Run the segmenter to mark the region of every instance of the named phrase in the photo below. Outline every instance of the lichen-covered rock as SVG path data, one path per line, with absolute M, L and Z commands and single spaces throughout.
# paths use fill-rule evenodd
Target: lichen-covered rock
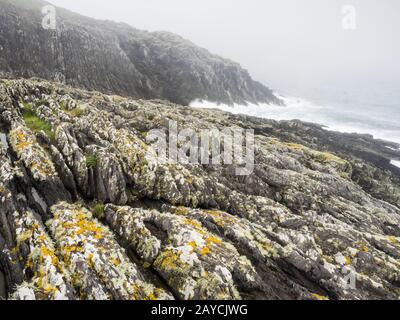
M 15 173 L 8 158 L 5 154 L 2 148 L 0 148 L 0 266 L 5 275 L 6 281 L 5 285 L 9 288 L 23 281 L 23 272 L 22 267 L 18 262 L 18 252 L 14 249 L 17 243 L 16 238 L 16 230 L 14 216 L 17 210 L 14 196 L 13 195 L 13 181 L 15 177 Z
M 239 299 L 238 286 L 247 289 L 259 289 L 260 280 L 248 259 L 240 255 L 234 247 L 216 235 L 209 232 L 196 220 L 187 217 L 171 214 L 164 214 L 154 210 L 150 211 L 125 207 L 117 207 L 109 205 L 105 208 L 107 220 L 119 234 L 129 241 L 132 248 L 148 262 L 152 265 L 174 290 L 175 294 L 184 299 Z M 152 235 L 146 224 L 150 224 L 165 236 L 160 239 Z
M 63 257 L 66 268 L 73 277 L 73 286 L 78 288 L 82 298 L 91 299 L 107 299 L 111 298 L 118 299 L 167 299 L 172 297 L 163 290 L 155 287 L 151 284 L 146 282 L 137 267 L 130 262 L 124 250 L 120 248 L 112 233 L 93 218 L 89 211 L 82 207 L 65 203 L 61 203 L 52 207 L 54 218 L 48 222 L 48 226 L 57 244 L 59 255 Z
M 138 100 L 89 92 L 37 80 L 10 80 L 0 84 L 0 120 L 10 147 L 0 151 L 0 267 L 6 274 L 8 294 L 17 298 L 148 299 L 178 298 L 183 299 L 398 299 L 400 295 L 400 171 L 389 163 L 391 159 L 400 159 L 399 146 L 363 135 L 342 134 L 324 130 L 320 126 L 296 121 L 279 122 L 212 110 L 194 109 L 159 100 Z M 157 155 L 146 140 L 151 129 L 168 129 L 171 119 L 177 123 L 178 129 L 187 128 L 194 130 L 255 129 L 254 171 L 248 176 L 235 175 L 235 165 L 172 163 Z M 54 140 L 23 119 L 26 107 L 54 133 Z M 49 232 L 40 228 L 18 246 L 19 230 L 32 230 L 33 225 L 41 226 L 41 221 L 47 224 Z M 42 263 L 47 279 L 63 279 L 47 288 L 38 272 Z M 42 257 L 38 249 L 43 245 L 52 253 Z M 58 261 L 55 268 L 50 262 L 53 252 Z
M 128 199 L 125 177 L 122 167 L 116 155 L 106 149 L 95 146 L 88 146 L 86 149 L 88 156 L 93 158 L 94 163 L 92 168 L 94 183 L 94 190 L 92 191 L 95 196 L 95 198 L 103 202 L 108 202 L 125 205 Z
M 52 161 L 45 150 L 40 146 L 32 132 L 27 128 L 20 125 L 14 125 L 9 134 L 10 143 L 11 147 L 15 152 L 20 160 L 23 162 L 25 167 L 31 175 L 33 182 L 41 192 L 43 190 L 43 195 L 50 204 L 53 204 L 63 200 L 70 200 L 70 195 L 62 183 L 54 166 Z
M 229 103 L 262 102 L 281 103 L 280 99 L 268 88 L 251 78 L 248 72 L 236 63 L 213 54 L 174 34 L 166 32 L 151 32 L 139 30 L 125 24 L 91 19 L 63 9 L 57 10 L 57 20 L 63 22 L 56 24 L 57 31 L 41 30 L 36 27 L 42 23 L 41 8 L 47 4 L 40 0 L 28 1 L 0 1 L 0 28 L 2 32 L 2 53 L 0 57 L 1 72 L 15 76 L 36 77 L 62 82 L 93 90 L 97 90 L 142 98 L 162 98 L 181 103 L 189 103 L 195 99 L 210 99 L 214 101 Z M 68 95 L 62 93 L 62 101 L 68 101 Z
M 23 284 L 18 287 L 13 295 L 13 299 L 26 300 L 61 300 L 74 299 L 74 290 L 67 279 L 71 276 L 65 269 L 63 264 L 57 257 L 51 240 L 45 231 L 44 226 L 35 218 L 31 212 L 24 212 L 22 215 L 15 214 L 17 239 L 17 252 L 23 244 L 28 248 L 29 253 L 26 259 L 22 258 L 24 265 L 24 274 L 33 276 L 28 282 Z

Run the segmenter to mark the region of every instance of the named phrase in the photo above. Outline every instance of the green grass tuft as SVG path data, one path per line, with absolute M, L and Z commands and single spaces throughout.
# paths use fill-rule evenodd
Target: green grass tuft
M 40 131 L 44 131 L 46 135 L 51 141 L 55 141 L 55 135 L 50 124 L 42 120 L 37 116 L 32 108 L 32 106 L 28 104 L 23 102 L 24 109 L 23 112 L 23 118 L 28 128 L 35 133 Z
M 93 169 L 97 167 L 97 157 L 93 155 L 87 155 L 86 158 L 86 163 L 87 167 L 88 167 Z
M 70 116 L 75 117 L 79 117 L 85 112 L 80 108 L 78 107 L 68 112 Z
M 75 109 L 69 110 L 67 109 L 65 101 L 61 101 L 60 104 L 61 110 L 62 110 L 67 113 L 72 117 L 81 117 L 79 116 L 83 115 L 84 111 L 82 108 L 78 107 L 74 108 Z
M 104 218 L 105 208 L 105 207 L 104 203 L 96 203 L 92 208 L 92 212 L 94 217 L 98 219 L 100 219 Z

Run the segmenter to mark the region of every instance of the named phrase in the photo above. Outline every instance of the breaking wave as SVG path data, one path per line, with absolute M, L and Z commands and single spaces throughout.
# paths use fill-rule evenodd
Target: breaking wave
M 232 106 L 205 101 L 195 100 L 189 105 L 192 107 L 218 109 L 236 114 L 244 114 L 268 119 L 281 120 L 291 120 L 296 119 L 308 122 L 318 123 L 325 126 L 327 130 L 332 130 L 342 132 L 350 133 L 371 134 L 376 138 L 400 143 L 400 122 L 397 118 L 397 114 L 392 117 L 385 112 L 364 107 L 357 108 L 345 106 L 341 107 L 330 105 L 315 104 L 305 99 L 276 95 L 285 101 L 285 106 L 280 106 L 268 104 L 256 104 L 240 105 L 236 104 Z

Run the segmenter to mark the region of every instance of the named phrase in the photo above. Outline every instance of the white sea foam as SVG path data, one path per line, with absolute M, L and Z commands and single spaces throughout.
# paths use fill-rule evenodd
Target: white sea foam
M 375 114 L 369 114 L 369 112 L 346 107 L 341 108 L 325 105 L 318 105 L 304 99 L 277 95 L 285 102 L 285 106 L 280 106 L 268 104 L 256 104 L 240 105 L 236 104 L 232 106 L 224 104 L 219 104 L 211 102 L 195 100 L 190 105 L 191 107 L 208 108 L 213 108 L 218 109 L 236 114 L 244 114 L 268 119 L 281 120 L 291 120 L 296 119 L 308 122 L 317 123 L 326 126 L 326 129 L 336 131 L 350 133 L 370 134 L 377 138 L 400 143 L 400 126 L 389 117 L 377 119 Z
M 400 161 L 394 160 L 392 160 L 391 163 L 393 165 L 399 168 L 400 168 Z

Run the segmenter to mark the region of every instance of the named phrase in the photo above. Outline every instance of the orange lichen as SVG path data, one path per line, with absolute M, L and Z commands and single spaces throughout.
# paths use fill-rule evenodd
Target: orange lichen
M 45 246 L 41 246 L 41 248 L 40 250 L 42 255 L 41 260 L 43 260 L 43 257 L 50 257 L 53 265 L 56 266 L 58 265 L 58 260 L 56 256 L 53 251 L 49 249 Z
M 362 251 L 366 253 L 370 252 L 369 251 L 369 248 L 367 246 L 363 246 L 361 249 L 361 251 Z
M 222 243 L 221 239 L 218 238 L 214 236 L 210 236 L 206 238 L 206 241 L 207 245 L 216 244 L 216 245 L 220 245 Z
M 167 270 L 171 269 L 175 269 L 178 267 L 176 266 L 181 266 L 183 262 L 180 259 L 178 253 L 170 249 L 167 249 L 162 255 L 161 268 Z
M 119 266 L 121 263 L 122 262 L 118 259 L 112 258 L 111 261 L 112 262 L 114 266 Z
M 211 251 L 209 247 L 206 246 L 204 247 L 200 250 L 200 254 L 202 255 L 206 255 L 210 253 L 210 251 Z
M 194 252 L 196 250 L 197 246 L 196 242 L 194 241 L 193 241 L 188 244 L 188 245 L 192 247 L 192 251 L 190 252 Z
M 223 214 L 222 212 L 212 210 L 209 210 L 205 211 L 205 213 L 213 218 L 215 224 L 219 226 L 219 227 L 223 227 L 227 224 L 232 224 L 236 221 L 234 219 L 228 216 Z
M 314 293 L 312 295 L 311 293 L 311 297 L 314 299 L 319 300 L 329 300 L 328 297 L 324 296 Z
M 202 232 L 202 227 L 200 223 L 199 222 L 192 219 L 187 219 L 187 217 L 184 221 L 184 223 L 193 227 L 198 231 L 201 230 Z
M 189 211 L 189 209 L 181 206 L 176 208 L 174 213 L 178 215 L 188 215 Z
M 388 238 L 387 236 L 387 239 L 390 243 L 395 244 L 399 243 L 398 242 L 398 241 L 397 237 L 393 236 L 389 236 Z

